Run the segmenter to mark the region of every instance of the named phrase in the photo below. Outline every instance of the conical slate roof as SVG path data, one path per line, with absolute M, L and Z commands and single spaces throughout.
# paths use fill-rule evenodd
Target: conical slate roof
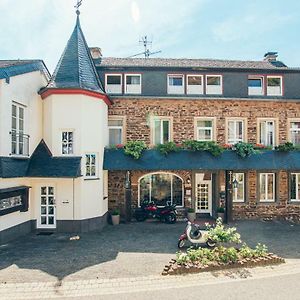
M 79 17 L 79 13 L 78 13 L 75 27 L 64 51 L 52 76 L 46 88 L 46 89 L 61 88 L 65 88 L 84 89 L 104 94 L 105 93 L 96 71 L 89 49 L 80 25 Z

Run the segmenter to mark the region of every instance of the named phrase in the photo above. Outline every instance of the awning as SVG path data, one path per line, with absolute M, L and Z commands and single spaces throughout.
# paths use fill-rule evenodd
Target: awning
M 178 152 L 173 152 L 165 156 L 156 150 L 146 150 L 140 159 L 136 160 L 130 156 L 124 154 L 123 149 L 106 149 L 104 159 L 104 170 L 147 170 L 151 171 L 166 170 L 292 170 L 300 170 L 300 151 L 285 152 L 271 151 L 262 151 L 249 157 L 242 158 L 233 151 L 228 150 L 223 152 L 220 156 L 216 157 L 207 152 L 195 152 L 187 150 L 182 150 Z

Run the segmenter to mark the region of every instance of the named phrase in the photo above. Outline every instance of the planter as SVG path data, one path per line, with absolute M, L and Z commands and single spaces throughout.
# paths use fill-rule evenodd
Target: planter
M 187 215 L 187 217 L 190 222 L 194 222 L 196 219 L 196 213 L 194 212 L 188 212 Z
M 224 222 L 225 217 L 225 213 L 218 212 L 217 216 L 218 214 L 218 218 L 222 218 L 222 222 Z
M 112 224 L 115 225 L 119 225 L 120 221 L 120 215 L 113 215 L 111 216 L 112 218 Z

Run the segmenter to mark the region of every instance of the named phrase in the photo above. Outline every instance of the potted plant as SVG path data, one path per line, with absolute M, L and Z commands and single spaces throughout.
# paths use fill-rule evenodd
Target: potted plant
M 196 218 L 196 214 L 194 209 L 192 208 L 188 208 L 187 213 L 187 217 L 190 222 L 194 222 Z
M 222 221 L 224 221 L 225 209 L 224 207 L 218 207 L 217 210 L 218 218 L 222 218 Z
M 120 221 L 120 213 L 119 209 L 116 209 L 111 212 L 112 222 L 113 225 L 119 225 Z

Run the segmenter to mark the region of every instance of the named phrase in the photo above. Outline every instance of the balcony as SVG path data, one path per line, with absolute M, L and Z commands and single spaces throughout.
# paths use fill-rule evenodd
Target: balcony
M 29 140 L 30 136 L 27 134 L 26 134 L 19 132 L 12 131 L 11 133 L 10 131 L 11 139 L 11 151 L 10 155 L 15 156 L 29 156 Z

